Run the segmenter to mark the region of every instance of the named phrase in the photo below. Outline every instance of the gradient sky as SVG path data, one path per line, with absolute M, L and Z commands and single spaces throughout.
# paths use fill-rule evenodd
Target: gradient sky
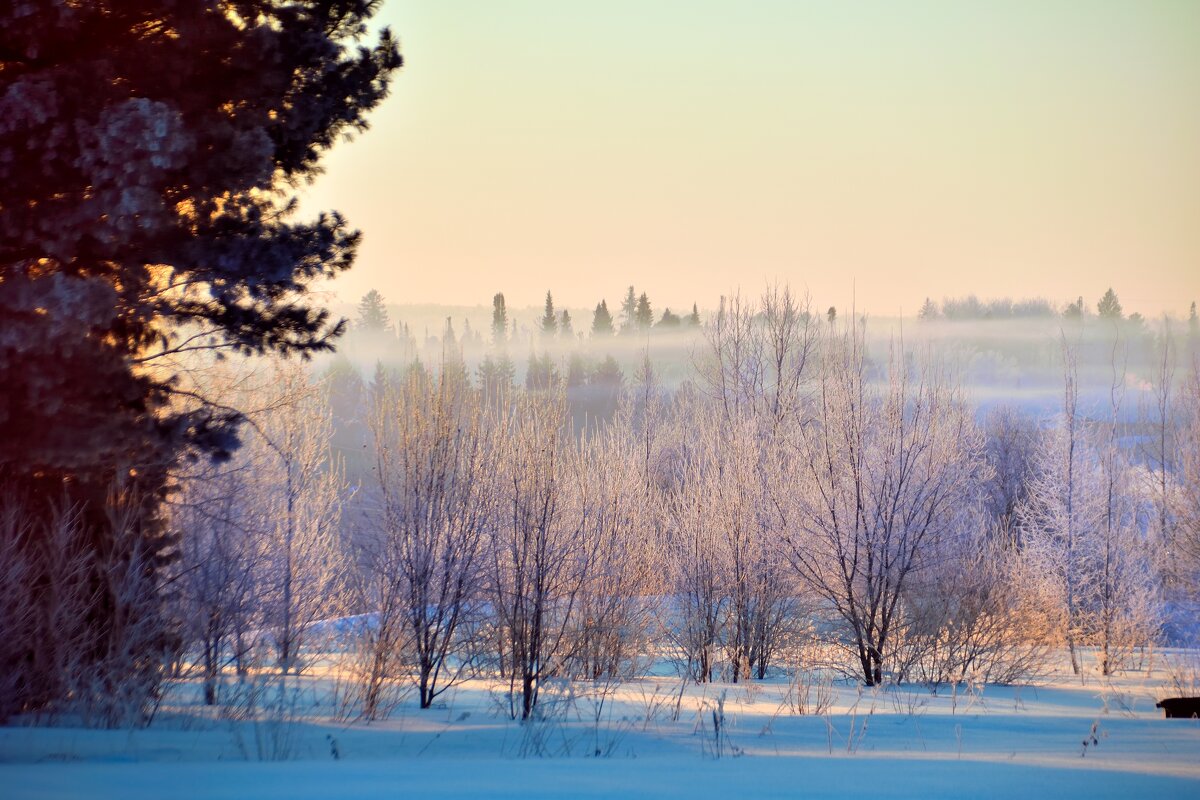
M 770 278 L 808 288 L 819 306 L 856 304 L 876 315 L 914 314 L 925 295 L 1044 296 L 1061 304 L 1081 294 L 1092 304 L 1112 284 L 1129 312 L 1182 314 L 1200 294 L 1200 1 L 1026 0 L 917 2 L 648 0 L 387 0 L 381 15 L 399 37 L 406 63 L 368 133 L 328 154 L 326 175 L 305 193 L 304 209 L 337 208 L 366 234 L 358 265 L 332 286 L 348 302 L 377 287 L 392 303 L 487 303 L 500 290 L 513 306 L 538 303 L 549 288 L 562 305 L 591 306 L 604 296 L 612 307 L 631 282 L 648 292 L 656 307 L 709 306 L 735 286 L 756 292 Z

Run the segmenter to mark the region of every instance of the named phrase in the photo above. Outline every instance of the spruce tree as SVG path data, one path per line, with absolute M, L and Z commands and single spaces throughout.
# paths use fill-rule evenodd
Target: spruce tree
M 1100 317 L 1106 319 L 1121 320 L 1123 309 L 1113 289 L 1110 287 L 1102 297 L 1097 305 L 1097 310 Z
M 544 314 L 541 321 L 541 330 L 544 337 L 553 337 L 557 331 L 558 327 L 558 322 L 552 298 L 551 292 L 547 290 Z
M 636 324 L 636 315 L 638 300 L 636 295 L 634 286 L 630 285 L 621 306 L 621 318 L 622 322 L 621 331 L 624 334 L 633 332 Z
M 508 317 L 507 312 L 505 298 L 502 293 L 496 293 L 493 299 L 492 334 L 493 345 L 502 346 L 507 340 Z
M 648 331 L 653 323 L 653 312 L 647 295 L 644 291 L 638 299 L 635 314 L 635 322 L 636 328 L 640 331 Z
M 701 324 L 701 320 L 697 304 L 694 303 L 692 311 L 686 320 L 688 326 L 693 327 L 699 327 Z
M 367 294 L 363 296 L 359 303 L 357 324 L 360 330 L 375 333 L 380 333 L 387 330 L 390 323 L 383 296 L 376 289 L 371 289 Z
M 605 300 L 602 300 L 596 307 L 594 313 L 591 331 L 593 336 L 601 337 L 606 336 L 611 336 L 614 332 L 613 319 L 609 311 Z
M 568 310 L 564 309 L 561 313 L 559 324 L 559 332 L 561 337 L 565 339 L 571 339 L 574 334 L 572 320 Z

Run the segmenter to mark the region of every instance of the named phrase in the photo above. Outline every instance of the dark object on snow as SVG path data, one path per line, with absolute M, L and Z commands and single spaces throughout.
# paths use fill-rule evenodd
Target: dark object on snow
M 1165 718 L 1183 718 L 1187 719 L 1200 717 L 1200 697 L 1185 697 L 1181 698 L 1169 698 L 1156 703 L 1156 707 L 1164 709 Z

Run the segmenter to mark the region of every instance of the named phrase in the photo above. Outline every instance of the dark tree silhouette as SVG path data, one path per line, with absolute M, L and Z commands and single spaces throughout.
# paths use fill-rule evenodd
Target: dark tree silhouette
M 611 336 L 614 332 L 614 328 L 613 319 L 604 299 L 596 307 L 594 313 L 591 331 L 593 336 Z
M 544 315 L 541 320 L 541 330 L 544 337 L 553 337 L 556 333 L 558 329 L 558 319 L 556 315 L 551 292 L 547 290 Z
M 373 0 L 326 2 L 283 0 L 93 0 L 84 4 L 35 0 L 0 5 L 0 382 L 0 483 L 36 516 L 47 517 L 56 503 L 76 507 L 88 547 L 107 558 L 115 542 L 105 500 L 116 482 L 138 504 L 139 554 L 151 573 L 169 548 L 154 521 L 171 466 L 185 453 L 223 455 L 236 445 L 237 413 L 202 403 L 174 404 L 179 387 L 169 367 L 170 357 L 201 348 L 306 354 L 327 349 L 345 325 L 305 300 L 308 285 L 351 267 L 360 236 L 335 212 L 298 222 L 288 190 L 318 173 L 320 157 L 337 141 L 366 127 L 365 114 L 385 98 L 392 73 L 402 62 L 389 32 L 365 43 L 366 23 L 379 5 Z M 20 696 L 8 698 L 8 710 L 52 705 L 57 693 L 28 655 L 25 663 L 0 664 L 0 671 L 22 672 Z M 100 628 L 121 610 L 98 579 L 91 621 Z M 97 657 L 111 645 L 101 635 L 94 646 Z
M 1102 297 L 1097 305 L 1097 310 L 1100 317 L 1108 319 L 1114 319 L 1118 320 L 1122 318 L 1123 309 L 1113 289 L 1110 287 Z
M 635 312 L 635 326 L 640 331 L 645 331 L 649 330 L 653 323 L 653 312 L 647 295 L 644 291 L 638 299 Z
M 638 301 L 634 286 L 629 286 L 626 295 L 622 302 L 620 315 L 622 322 L 621 333 L 631 333 L 635 329 L 636 321 L 636 314 Z
M 377 290 L 373 289 L 362 297 L 359 303 L 357 325 L 362 330 L 377 333 L 386 331 L 390 324 L 383 297 Z
M 497 293 L 493 299 L 492 336 L 494 345 L 501 345 L 507 340 L 508 318 L 505 299 L 503 293 Z

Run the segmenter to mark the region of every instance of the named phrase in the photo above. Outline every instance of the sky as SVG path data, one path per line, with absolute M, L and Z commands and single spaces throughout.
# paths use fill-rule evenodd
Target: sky
M 973 1 L 635 0 L 386 0 L 379 17 L 397 33 L 405 60 L 389 98 L 371 115 L 372 130 L 326 155 L 326 172 L 301 198 L 305 213 L 337 208 L 365 233 L 357 265 L 330 287 L 347 303 L 375 287 L 392 303 L 488 304 L 502 290 L 512 306 L 535 305 L 552 289 L 559 305 L 591 307 L 603 297 L 614 307 L 630 283 L 647 292 L 656 308 L 710 307 L 733 290 L 756 293 L 770 280 L 809 290 L 817 306 L 855 307 L 879 315 L 915 314 L 925 296 L 1046 297 L 1062 305 L 1082 294 L 1091 306 L 1112 285 L 1128 311 L 1182 315 L 1200 294 L 1200 3 L 1189 0 L 1037 0 Z

